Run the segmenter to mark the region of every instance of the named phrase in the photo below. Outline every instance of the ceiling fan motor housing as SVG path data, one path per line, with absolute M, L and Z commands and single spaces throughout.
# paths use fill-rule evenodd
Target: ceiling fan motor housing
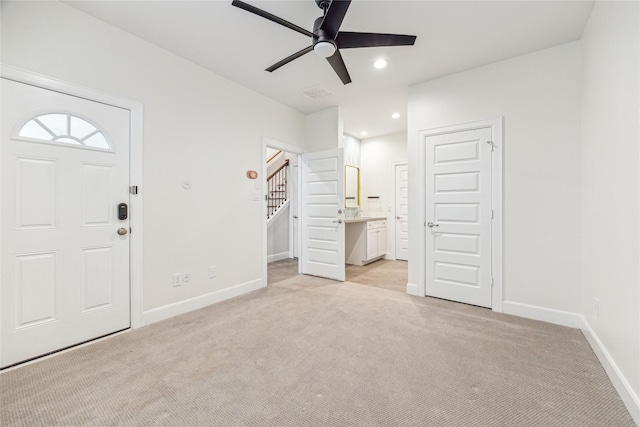
M 321 27 L 324 17 L 320 17 L 315 20 L 313 28 L 314 28 L 313 33 L 312 43 L 314 46 L 319 42 L 327 42 L 332 44 L 336 47 L 336 44 L 332 37 L 324 30 Z

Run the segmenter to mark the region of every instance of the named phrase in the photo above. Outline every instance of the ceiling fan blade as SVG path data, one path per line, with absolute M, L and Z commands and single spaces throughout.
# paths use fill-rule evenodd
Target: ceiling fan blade
M 343 83 L 345 85 L 351 83 L 351 79 L 347 70 L 344 62 L 339 50 L 337 50 L 332 56 L 327 58 L 328 61 L 332 67 Z
M 399 46 L 414 45 L 417 36 L 390 34 L 371 33 L 349 32 L 339 32 L 336 38 L 336 42 L 339 49 L 348 48 L 377 47 L 380 46 Z
M 320 28 L 326 32 L 330 38 L 334 39 L 338 33 L 341 24 L 352 0 L 332 0 L 322 22 Z
M 262 17 L 291 29 L 305 35 L 309 37 L 313 37 L 313 33 L 272 14 L 253 6 L 239 0 L 233 0 L 232 5 Z
M 266 69 L 266 71 L 272 72 L 284 65 L 302 56 L 307 53 L 311 52 L 313 50 L 313 46 L 309 46 L 309 47 L 303 49 L 299 51 L 280 61 Z

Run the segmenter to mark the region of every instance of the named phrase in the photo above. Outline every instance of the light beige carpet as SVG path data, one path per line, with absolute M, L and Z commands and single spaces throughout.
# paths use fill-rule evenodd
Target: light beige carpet
M 632 426 L 633 422 L 580 331 L 495 313 L 489 310 L 427 298 L 417 298 L 379 288 L 297 276 L 244 296 L 158 323 L 1 374 L 1 422 L 2 426 L 77 425 L 263 426 Z

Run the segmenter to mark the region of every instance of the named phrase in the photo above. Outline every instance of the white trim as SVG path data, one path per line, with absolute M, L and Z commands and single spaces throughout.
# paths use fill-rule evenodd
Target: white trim
M 417 258 L 420 265 L 418 272 L 417 295 L 426 296 L 426 266 L 423 262 L 426 258 L 426 233 L 424 224 L 426 223 L 426 147 L 424 141 L 426 137 L 449 133 L 491 127 L 494 146 L 492 154 L 492 208 L 494 212 L 494 217 L 492 231 L 492 274 L 493 278 L 492 299 L 492 311 L 503 312 L 503 160 L 504 143 L 503 126 L 504 118 L 500 116 L 494 119 L 485 120 L 418 131 L 418 203 L 419 221 L 421 232 L 417 233 L 418 237 L 418 251 Z
M 626 407 L 636 424 L 640 426 L 640 398 L 635 392 L 627 379 L 619 368 L 602 342 L 593 330 L 585 317 L 580 316 L 582 319 L 582 325 L 580 329 L 596 355 L 605 370 Z
M 422 296 L 419 292 L 419 287 L 417 284 L 411 283 L 407 283 L 406 288 L 407 290 L 407 294 L 414 296 L 419 296 L 423 297 L 426 295 L 422 294 Z
M 290 251 L 285 251 L 287 252 L 282 252 L 274 254 L 268 255 L 267 259 L 267 263 L 269 263 L 286 259 L 290 259 L 289 252 Z
M 583 319 L 581 315 L 575 313 L 559 310 L 538 306 L 520 303 L 512 301 L 503 301 L 503 313 L 513 315 L 530 319 L 537 320 L 573 328 L 580 328 L 583 324 Z
M 137 185 L 139 190 L 143 190 L 143 104 L 137 101 L 123 98 L 74 84 L 62 81 L 6 65 L 0 65 L 0 75 L 4 78 L 15 81 L 110 105 L 131 111 L 130 112 L 130 185 Z M 130 246 L 131 328 L 137 328 L 142 326 L 143 274 L 143 194 L 141 191 L 138 195 L 130 195 L 131 218 L 130 226 L 132 230 L 130 237 Z
M 267 204 L 265 198 L 266 192 L 267 162 L 266 151 L 267 147 L 298 155 L 297 163 L 301 162 L 298 156 L 306 151 L 300 147 L 296 146 L 281 141 L 266 137 L 262 137 L 261 168 L 262 178 L 260 180 L 262 198 L 261 203 L 261 211 L 262 249 L 262 277 L 263 285 L 267 286 L 268 264 L 267 233 L 266 215 L 267 211 Z M 296 199 L 296 203 L 300 203 L 300 193 Z M 300 272 L 300 261 L 298 267 L 298 272 Z M 300 184 L 300 176 L 298 176 L 298 181 Z M 297 169 L 299 174 L 300 168 Z
M 143 313 L 143 324 L 146 325 L 153 323 L 209 306 L 213 304 L 251 292 L 265 287 L 262 278 L 258 278 L 247 282 L 216 291 L 149 310 Z
M 619 368 L 605 346 L 591 327 L 589 323 L 584 316 L 580 314 L 510 301 L 504 301 L 503 305 L 504 313 L 535 320 L 547 322 L 563 326 L 580 329 L 592 349 L 597 357 L 626 407 L 636 424 L 640 425 L 640 398 L 633 389 L 628 380 Z

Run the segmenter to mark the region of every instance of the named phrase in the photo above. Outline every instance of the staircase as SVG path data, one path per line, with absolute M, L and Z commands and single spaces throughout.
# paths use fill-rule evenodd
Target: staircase
M 289 162 L 287 158 L 278 168 L 267 177 L 267 221 L 287 202 L 287 174 Z

